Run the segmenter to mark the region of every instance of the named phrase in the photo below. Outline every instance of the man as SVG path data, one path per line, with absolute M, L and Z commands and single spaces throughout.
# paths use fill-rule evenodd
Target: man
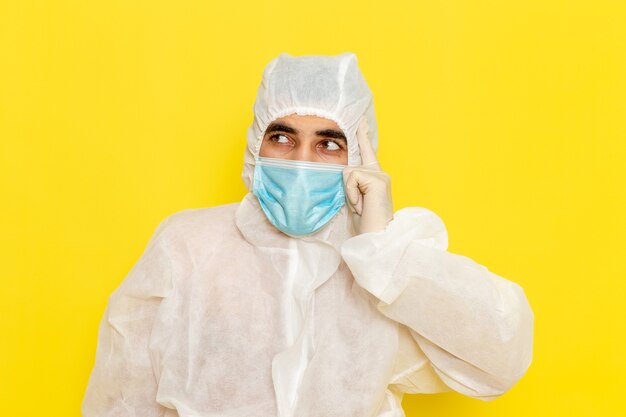
M 447 231 L 441 219 L 427 208 L 411 207 L 393 212 L 389 179 L 376 161 L 377 129 L 371 92 L 361 74 L 354 53 L 331 56 L 294 56 L 282 54 L 267 65 L 254 107 L 255 118 L 249 129 L 242 176 L 249 192 L 240 203 L 180 211 L 161 221 L 140 259 L 110 298 L 100 326 L 96 360 L 82 405 L 84 416 L 322 417 L 405 416 L 400 404 L 404 393 L 433 393 L 453 390 L 476 399 L 491 400 L 505 393 L 522 377 L 531 363 L 534 316 L 522 288 L 466 257 L 447 252 Z

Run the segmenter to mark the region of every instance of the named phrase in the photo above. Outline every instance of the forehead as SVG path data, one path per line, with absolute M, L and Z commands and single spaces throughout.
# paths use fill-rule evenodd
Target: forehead
M 293 114 L 284 116 L 274 120 L 269 125 L 280 123 L 296 128 L 295 129 L 304 131 L 311 130 L 317 130 L 332 129 L 342 131 L 335 121 L 326 118 L 310 115 L 302 115 Z

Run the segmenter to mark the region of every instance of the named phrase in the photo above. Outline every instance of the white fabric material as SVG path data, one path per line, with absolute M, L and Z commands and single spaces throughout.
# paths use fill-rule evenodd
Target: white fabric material
M 249 192 L 240 203 L 179 211 L 160 222 L 142 255 L 109 299 L 99 329 L 96 358 L 81 408 L 84 416 L 245 417 L 402 417 L 401 401 L 403 393 L 433 393 L 453 390 L 474 398 L 491 401 L 511 388 L 527 370 L 532 358 L 533 313 L 521 287 L 467 258 L 447 251 L 447 233 L 442 220 L 426 208 L 414 207 L 398 210 L 385 231 L 355 235 L 347 206 L 316 234 L 302 238 L 290 238 L 269 224 L 256 198 Z M 289 106 L 335 112 L 343 127 L 351 129 L 372 102 L 347 89 L 345 95 L 303 94 L 317 81 L 321 90 L 337 86 L 330 82 L 358 70 L 353 53 L 331 57 L 280 57 L 269 65 L 265 75 L 284 64 L 284 73 L 294 77 L 277 78 L 255 105 L 255 124 L 260 129 Z M 277 100 L 278 91 L 291 91 L 298 103 Z M 318 74 L 307 81 L 296 77 L 298 67 L 307 77 Z M 355 99 L 361 110 L 346 110 Z M 244 166 L 244 181 L 251 168 Z M 355 143 L 354 131 L 347 136 Z

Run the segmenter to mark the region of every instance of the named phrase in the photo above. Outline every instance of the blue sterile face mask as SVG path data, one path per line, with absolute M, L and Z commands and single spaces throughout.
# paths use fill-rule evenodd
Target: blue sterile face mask
M 275 227 L 287 234 L 293 236 L 301 236 L 314 233 L 325 225 L 335 216 L 345 203 L 345 195 L 343 179 L 343 172 L 345 165 L 321 163 L 261 157 L 256 157 L 253 186 L 253 194 L 257 197 L 266 216 Z

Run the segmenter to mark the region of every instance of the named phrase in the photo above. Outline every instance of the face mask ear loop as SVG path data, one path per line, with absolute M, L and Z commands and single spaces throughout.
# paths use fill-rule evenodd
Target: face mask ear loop
M 250 191 L 254 187 L 255 175 L 256 158 L 258 158 L 262 141 L 264 135 L 262 132 L 262 134 L 258 136 L 252 152 L 252 161 L 250 161 L 250 163 L 253 168 L 252 167 L 252 172 L 250 175 Z

